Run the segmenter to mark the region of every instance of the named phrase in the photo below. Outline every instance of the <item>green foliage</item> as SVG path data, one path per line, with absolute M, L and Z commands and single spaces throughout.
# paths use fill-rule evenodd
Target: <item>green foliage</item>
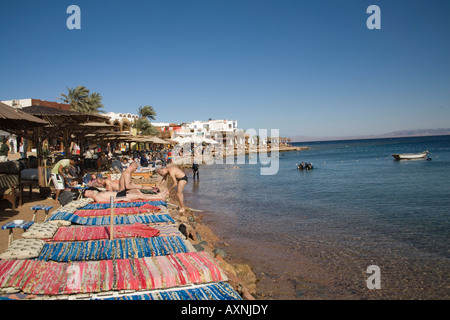
M 155 136 L 159 135 L 159 131 L 150 123 L 150 120 L 155 120 L 156 118 L 156 113 L 153 108 L 154 107 L 150 106 L 146 105 L 147 106 L 141 106 L 138 110 L 138 114 L 140 118 L 136 120 L 133 126 L 134 127 L 143 135 Z
M 139 132 L 143 135 L 148 135 L 152 136 L 159 135 L 159 131 L 152 125 L 148 119 L 149 118 L 139 118 L 134 124 L 135 128 L 137 128 Z
M 100 94 L 95 92 L 91 94 L 87 88 L 83 86 L 79 86 L 74 89 L 68 87 L 68 93 L 66 94 L 60 93 L 61 97 L 59 99 L 66 103 L 71 104 L 71 110 L 83 113 L 90 114 L 98 114 L 105 111 L 99 109 L 104 107 L 101 102 L 102 98 Z
M 155 120 L 156 118 L 156 113 L 153 108 L 154 107 L 150 106 L 146 105 L 147 106 L 143 106 L 139 107 L 138 112 L 138 116 L 139 114 L 140 118 L 147 118 L 150 120 Z

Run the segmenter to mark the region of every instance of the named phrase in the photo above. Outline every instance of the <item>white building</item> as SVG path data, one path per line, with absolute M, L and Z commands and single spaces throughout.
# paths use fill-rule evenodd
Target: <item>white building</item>
M 118 128 L 120 132 L 131 132 L 132 125 L 135 121 L 135 120 L 139 119 L 139 116 L 134 114 L 128 113 L 121 113 L 109 112 L 105 114 L 104 115 L 110 118 L 110 123 Z
M 181 126 L 182 130 L 178 133 L 181 135 L 208 136 L 210 136 L 217 132 L 226 132 L 230 133 L 239 131 L 237 124 L 237 120 L 210 120 L 206 121 L 195 121 L 188 123 L 183 123 Z
M 19 108 L 28 107 L 33 105 L 32 99 L 31 98 L 29 99 L 19 99 L 0 101 L 3 103 L 10 106 L 15 108 Z
M 181 124 L 181 130 L 177 131 L 176 134 L 178 136 L 193 136 L 211 138 L 226 145 L 244 145 L 246 141 L 245 140 L 245 134 L 243 130 L 238 128 L 237 120 L 211 120 L 206 121 L 194 121 L 189 123 L 185 123 Z
M 168 127 L 172 125 L 169 123 L 161 122 L 157 122 L 159 123 L 150 123 L 154 126 L 159 128 L 164 127 Z

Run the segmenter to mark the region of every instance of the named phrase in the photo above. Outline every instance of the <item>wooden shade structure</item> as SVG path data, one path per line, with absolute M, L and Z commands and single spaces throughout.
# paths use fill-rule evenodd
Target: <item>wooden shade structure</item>
M 157 144 L 169 144 L 171 143 L 167 141 L 155 136 L 153 136 L 149 138 L 149 142 L 151 142 Z
M 93 131 L 98 130 L 99 125 L 93 126 L 81 126 L 86 123 L 93 122 L 105 123 L 110 120 L 108 117 L 97 115 L 86 114 L 70 110 L 65 110 L 51 107 L 41 106 L 33 106 L 22 108 L 22 111 L 28 114 L 41 119 L 49 123 L 44 127 L 39 127 L 34 129 L 34 134 L 37 148 L 38 172 L 39 185 L 44 188 L 45 182 L 44 176 L 42 150 L 43 141 L 48 137 L 53 137 L 63 142 L 64 150 L 68 153 L 71 141 L 83 139 L 86 134 Z
M 77 140 L 90 132 L 98 130 L 99 125 L 90 126 L 82 125 L 91 122 L 96 122 L 106 124 L 105 122 L 110 118 L 99 115 L 86 114 L 70 110 L 65 110 L 43 106 L 32 106 L 21 109 L 26 113 L 42 119 L 50 123 L 43 130 L 43 134 L 47 137 L 54 137 L 62 141 L 63 141 L 65 151 L 67 152 L 70 146 L 70 141 Z
M 36 117 L 24 112 L 19 109 L 11 107 L 5 104 L 0 102 L 0 130 L 4 130 L 29 139 L 34 140 L 35 136 L 33 134 L 33 128 L 42 127 L 48 124 L 48 122 L 40 118 Z

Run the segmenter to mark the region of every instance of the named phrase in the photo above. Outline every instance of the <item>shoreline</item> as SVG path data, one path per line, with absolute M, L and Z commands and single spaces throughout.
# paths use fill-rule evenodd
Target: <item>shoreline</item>
M 264 295 L 260 296 L 257 292 L 257 282 L 259 281 L 253 270 L 253 266 L 244 258 L 239 258 L 233 257 L 227 249 L 230 245 L 217 235 L 210 226 L 206 225 L 203 220 L 204 215 L 209 213 L 187 206 L 185 214 L 181 215 L 177 212 L 178 202 L 175 189 L 173 189 L 166 199 L 170 214 L 179 225 L 183 225 L 186 231 L 185 235 L 187 239 L 194 247 L 198 251 L 206 251 L 213 257 L 214 257 L 229 279 L 228 282 L 239 295 L 245 300 L 267 299 Z M 32 206 L 39 204 L 53 207 L 49 212 L 50 217 L 53 211 L 60 207 L 60 203 L 55 203 L 54 199 L 48 198 L 42 198 L 39 193 L 39 187 L 33 186 L 30 199 L 30 193 L 28 189 L 24 191 L 23 205 L 13 210 L 8 201 L 3 201 L 0 205 L 1 216 L 0 221 L 2 225 L 13 220 L 20 219 L 27 221 L 32 219 L 33 210 L 30 210 Z M 309 149 L 309 147 L 280 146 L 276 151 L 282 152 L 297 151 Z M 0 252 L 4 252 L 8 247 L 8 236 L 7 231 L 3 231 L 4 236 L 0 237 Z M 19 239 L 24 231 L 15 227 L 13 230 L 14 239 Z M 179 166 L 190 177 L 190 167 L 180 163 L 175 165 Z M 9 160 L 15 160 L 19 158 L 20 153 L 8 155 Z M 43 221 L 44 217 L 44 213 L 38 213 L 37 217 L 37 221 Z M 170 187 L 168 180 L 163 188 Z M 245 155 L 252 154 L 246 150 Z M 35 155 L 29 151 L 28 156 Z M 266 150 L 270 153 L 270 147 Z
M 182 216 L 177 212 L 178 202 L 175 188 L 166 198 L 169 213 L 179 225 L 185 228 L 187 240 L 192 244 L 197 251 L 205 251 L 214 257 L 229 279 L 228 282 L 237 293 L 245 300 L 266 299 L 264 295 L 260 296 L 257 292 L 256 287 L 259 280 L 253 271 L 253 266 L 244 258 L 236 258 L 231 255 L 232 248 L 227 252 L 228 243 L 214 232 L 211 226 L 205 224 L 203 220 L 204 215 L 209 213 L 187 206 L 186 211 Z M 31 190 L 24 190 L 24 194 L 23 205 L 14 210 L 8 201 L 1 201 L 0 206 L 1 213 L 0 220 L 2 225 L 17 219 L 21 219 L 26 221 L 31 220 L 34 211 L 30 208 L 36 205 L 54 206 L 49 211 L 49 217 L 57 209 L 62 206 L 51 198 L 42 198 L 40 195 L 39 187 L 34 186 Z M 4 252 L 8 247 L 8 232 L 5 230 L 0 240 L 0 252 Z M 310 149 L 307 147 L 302 147 L 282 146 L 276 151 L 296 151 Z M 14 239 L 19 239 L 25 230 L 14 228 L 13 233 Z M 190 177 L 189 167 L 183 164 L 174 164 L 181 168 Z M 43 222 L 46 217 L 40 210 L 37 216 L 37 222 Z M 21 154 L 17 153 L 8 155 L 9 160 L 15 160 L 19 158 Z M 168 180 L 163 188 L 170 187 Z M 29 151 L 28 156 L 35 155 Z M 247 149 L 245 155 L 250 154 Z
M 185 200 L 186 211 L 181 215 L 177 212 L 178 202 L 176 199 L 176 192 L 174 188 L 170 194 L 167 201 L 169 210 L 172 216 L 177 222 L 186 227 L 186 235 L 188 239 L 197 251 L 206 251 L 217 260 L 219 265 L 228 277 L 228 282 L 233 288 L 241 296 L 243 300 L 255 300 L 257 279 L 252 270 L 252 266 L 246 263 L 240 263 L 234 260 L 230 256 L 224 249 L 220 248 L 219 244 L 224 242 L 212 229 L 203 222 L 204 215 L 204 211 L 188 207 Z

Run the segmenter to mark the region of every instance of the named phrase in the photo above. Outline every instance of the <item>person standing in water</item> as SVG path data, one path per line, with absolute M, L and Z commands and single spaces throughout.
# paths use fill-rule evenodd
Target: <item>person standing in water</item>
M 159 188 L 167 179 L 169 175 L 173 179 L 173 184 L 170 189 L 167 190 L 168 193 L 177 186 L 177 192 L 176 194 L 180 205 L 179 209 L 179 213 L 183 213 L 185 211 L 184 198 L 183 191 L 185 186 L 188 182 L 188 179 L 185 173 L 179 168 L 175 166 L 164 168 L 158 168 L 155 172 L 163 177 L 163 178 L 157 186 Z

